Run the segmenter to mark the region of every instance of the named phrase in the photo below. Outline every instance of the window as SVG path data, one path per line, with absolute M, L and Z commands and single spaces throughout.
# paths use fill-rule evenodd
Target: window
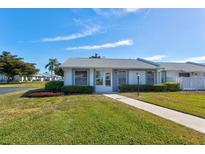
M 179 77 L 190 77 L 190 73 L 179 73 Z
M 79 86 L 83 86 L 88 85 L 88 81 L 87 76 L 88 78 L 87 73 L 87 71 L 75 71 L 75 85 Z
M 146 74 L 147 80 L 147 84 L 154 84 L 154 72 L 152 71 L 148 71 Z
M 96 71 L 96 85 L 103 85 L 103 72 L 101 71 Z
M 107 86 L 111 86 L 111 73 L 106 73 L 105 76 L 105 85 Z

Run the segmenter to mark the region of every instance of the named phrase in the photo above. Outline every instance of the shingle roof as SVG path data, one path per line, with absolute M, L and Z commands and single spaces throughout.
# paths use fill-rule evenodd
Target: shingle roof
M 117 59 L 99 58 L 101 59 L 95 58 L 71 58 L 67 60 L 60 66 L 63 68 L 67 68 L 65 67 L 72 68 L 108 68 L 125 69 L 156 69 L 160 67 L 156 65 L 157 64 L 147 62 L 142 60 L 143 59 Z
M 205 64 L 204 66 L 200 64 L 189 62 L 183 63 L 167 62 L 162 62 L 160 63 L 159 63 L 161 67 L 165 69 L 166 70 L 176 70 L 188 72 L 200 71 L 205 72 Z
M 166 62 L 156 63 L 142 59 L 138 58 L 139 59 L 119 59 L 101 58 L 70 58 L 64 62 L 61 66 L 63 68 L 107 68 L 126 69 L 158 69 L 162 68 L 166 70 L 175 70 L 189 72 L 200 71 L 205 72 L 205 65 L 196 63 L 188 62 L 184 63 Z

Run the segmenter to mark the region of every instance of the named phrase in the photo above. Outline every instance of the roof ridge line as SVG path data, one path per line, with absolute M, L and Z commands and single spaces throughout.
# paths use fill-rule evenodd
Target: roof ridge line
M 205 65 L 203 64 L 192 62 L 189 61 L 185 63 L 190 64 L 201 66 L 205 67 Z
M 145 59 L 139 58 L 137 58 L 137 60 L 150 64 L 155 66 L 159 66 L 161 65 L 155 62 L 150 61 Z

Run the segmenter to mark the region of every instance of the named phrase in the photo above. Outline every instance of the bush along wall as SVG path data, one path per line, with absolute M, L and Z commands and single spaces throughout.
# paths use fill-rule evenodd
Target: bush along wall
M 166 85 L 167 89 L 167 91 L 179 91 L 180 89 L 180 84 L 175 82 L 166 82 L 162 84 L 165 85 Z
M 62 87 L 63 87 L 64 83 L 63 81 L 49 81 L 51 82 L 47 82 L 45 85 L 45 89 L 50 91 L 59 92 L 60 92 Z
M 61 89 L 61 91 L 65 93 L 66 94 L 88 94 L 93 93 L 94 88 L 92 87 L 94 86 L 63 86 Z
M 171 91 L 179 91 L 180 89 L 180 85 L 178 83 L 172 82 L 168 82 L 166 83 L 161 84 L 147 85 L 148 84 L 143 85 L 139 85 L 139 90 L 143 92 L 156 92 Z M 138 85 L 121 85 L 123 86 L 119 86 L 120 92 L 133 92 L 138 91 Z

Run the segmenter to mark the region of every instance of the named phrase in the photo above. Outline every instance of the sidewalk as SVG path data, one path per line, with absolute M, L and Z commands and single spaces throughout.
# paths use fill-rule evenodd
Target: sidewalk
M 202 133 L 205 133 L 205 119 L 201 118 L 191 115 L 176 111 L 148 103 L 123 96 L 116 94 L 103 94 L 103 95 L 108 97 L 119 101 L 135 107 L 149 112 L 166 119 L 173 121 L 177 123 L 193 129 Z

